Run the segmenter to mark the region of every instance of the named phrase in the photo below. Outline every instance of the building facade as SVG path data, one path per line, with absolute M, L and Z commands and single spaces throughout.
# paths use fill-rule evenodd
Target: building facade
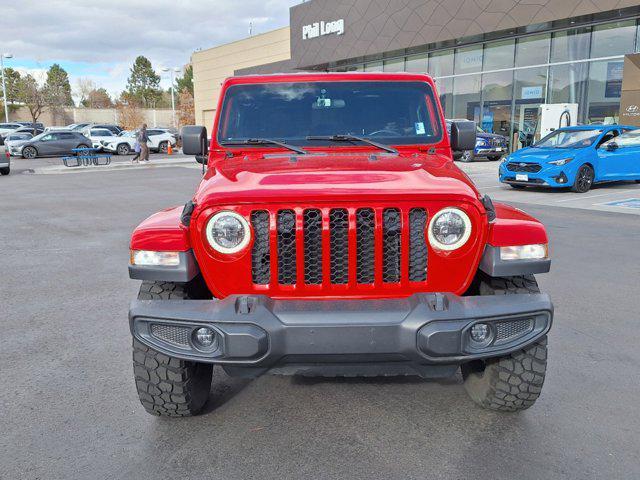
M 400 71 L 428 73 L 435 78 L 446 117 L 474 119 L 485 131 L 506 135 L 516 144 L 520 135 L 534 132 L 539 119 L 539 105 L 546 103 L 572 103 L 578 105 L 578 121 L 582 123 L 614 123 L 619 121 L 624 59 L 625 55 L 640 51 L 639 28 L 640 0 L 539 0 L 534 3 L 529 0 L 453 0 L 446 2 L 431 0 L 312 0 L 290 8 L 290 59 L 234 68 L 234 74 L 269 73 L 276 71 Z

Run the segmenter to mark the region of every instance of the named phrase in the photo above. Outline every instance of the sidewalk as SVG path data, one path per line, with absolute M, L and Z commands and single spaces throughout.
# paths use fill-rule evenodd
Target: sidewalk
M 36 174 L 58 174 L 96 172 L 114 171 L 134 169 L 162 168 L 179 166 L 184 167 L 202 168 L 192 156 L 186 156 L 179 154 L 173 155 L 153 155 L 149 162 L 133 163 L 130 161 L 130 157 L 123 157 L 113 156 L 111 164 L 104 166 L 93 166 L 65 167 L 62 163 L 62 159 L 54 159 L 50 158 L 46 165 L 32 167 L 25 171 L 25 173 Z

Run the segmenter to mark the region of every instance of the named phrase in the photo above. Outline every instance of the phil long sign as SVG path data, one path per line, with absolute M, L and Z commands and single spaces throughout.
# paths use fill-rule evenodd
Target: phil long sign
M 341 35 L 344 33 L 344 27 L 345 23 L 343 19 L 326 22 L 324 21 L 316 22 L 302 27 L 302 39 L 304 40 L 316 38 L 330 34 Z

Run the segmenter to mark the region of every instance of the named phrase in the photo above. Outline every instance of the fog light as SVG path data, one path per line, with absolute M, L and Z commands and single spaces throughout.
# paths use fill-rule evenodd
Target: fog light
M 194 342 L 197 347 L 208 348 L 214 345 L 216 339 L 216 335 L 214 331 L 206 327 L 201 327 L 194 332 Z
M 478 323 L 473 325 L 470 331 L 471 338 L 478 343 L 485 343 L 490 337 L 491 332 L 488 324 L 482 323 Z

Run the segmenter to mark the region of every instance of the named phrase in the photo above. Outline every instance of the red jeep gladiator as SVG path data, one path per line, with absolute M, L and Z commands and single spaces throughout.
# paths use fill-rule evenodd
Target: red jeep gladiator
M 131 238 L 130 278 L 144 281 L 129 311 L 135 381 L 142 405 L 150 414 L 183 417 L 200 412 L 210 395 L 213 367 L 218 364 L 231 376 L 255 377 L 265 373 L 312 376 L 418 375 L 424 378 L 450 377 L 460 368 L 467 392 L 477 404 L 493 410 L 514 411 L 529 408 L 539 396 L 546 372 L 547 336 L 554 312 L 549 296 L 540 292 L 533 274 L 549 272 L 548 241 L 544 225 L 522 211 L 484 197 L 452 160 L 452 151 L 471 150 L 475 145 L 475 123 L 454 121 L 449 135 L 433 80 L 426 75 L 371 73 L 308 73 L 230 78 L 224 82 L 210 141 L 205 127 L 183 127 L 183 153 L 194 156 L 207 169 L 193 198 L 183 206 L 157 212 L 139 225 Z

